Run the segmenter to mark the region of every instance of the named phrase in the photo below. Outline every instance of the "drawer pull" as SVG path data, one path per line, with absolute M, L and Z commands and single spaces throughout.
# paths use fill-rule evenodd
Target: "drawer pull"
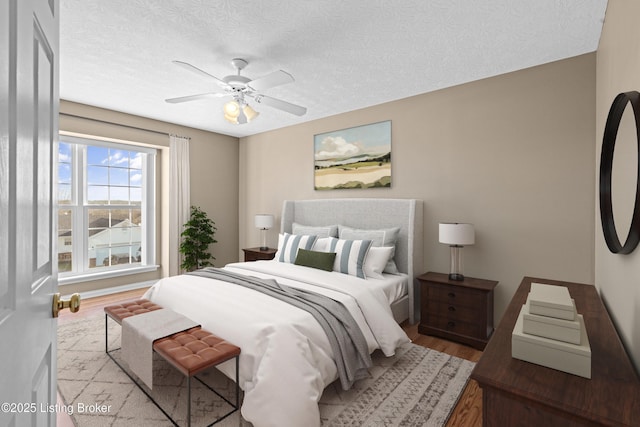
M 450 320 L 447 324 L 447 327 L 451 328 L 455 327 L 455 322 L 451 321 Z
M 454 297 L 456 296 L 454 292 L 449 292 L 448 295 L 448 297 L 452 298 L 456 298 Z
M 452 306 L 449 306 L 448 309 L 450 312 L 455 312 L 456 310 L 456 308 Z

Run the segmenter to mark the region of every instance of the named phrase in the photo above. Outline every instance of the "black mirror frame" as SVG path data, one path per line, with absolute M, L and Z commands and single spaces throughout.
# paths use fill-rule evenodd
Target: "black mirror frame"
M 612 253 L 629 254 L 634 250 L 640 241 L 640 92 L 632 91 L 618 94 L 611 105 L 604 132 L 601 155 L 599 187 L 600 203 L 600 212 L 603 232 L 607 246 Z M 616 230 L 612 207 L 611 191 L 613 159 L 616 140 L 621 119 L 627 104 L 631 104 L 635 118 L 636 134 L 638 149 L 638 166 L 634 209 L 630 228 L 624 245 L 621 244 Z

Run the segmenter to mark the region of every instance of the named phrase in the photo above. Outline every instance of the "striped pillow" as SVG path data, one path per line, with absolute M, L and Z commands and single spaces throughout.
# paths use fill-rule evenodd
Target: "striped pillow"
M 357 229 L 341 225 L 339 227 L 339 237 L 343 239 L 371 239 L 374 247 L 393 247 L 392 254 L 384 270 L 384 272 L 392 274 L 399 274 L 394 258 L 395 256 L 395 247 L 398 239 L 400 228 L 396 227 L 384 229 Z
M 318 236 L 310 235 L 296 235 L 285 233 L 280 235 L 278 249 L 274 259 L 281 262 L 290 263 L 294 263 L 297 255 L 298 249 L 301 248 L 307 250 L 311 250 Z
M 327 251 L 336 253 L 333 270 L 341 273 L 353 275 L 361 278 L 366 279 L 363 267 L 365 260 L 372 243 L 372 240 L 349 240 L 332 238 Z

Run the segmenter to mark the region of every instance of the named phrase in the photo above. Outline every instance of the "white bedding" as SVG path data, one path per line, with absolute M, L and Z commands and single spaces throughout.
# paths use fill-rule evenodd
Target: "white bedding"
M 240 364 L 240 386 L 245 392 L 242 408 L 242 416 L 256 426 L 319 426 L 320 420 L 317 404 L 325 387 L 337 378 L 337 372 L 328 339 L 320 326 L 309 313 L 263 294 L 232 284 L 198 276 L 184 275 L 161 279 L 145 294 L 146 298 L 164 307 L 172 309 L 201 324 L 203 328 L 241 347 Z M 367 286 L 370 282 L 353 276 L 308 268 L 286 263 L 272 262 L 232 263 L 224 268 L 242 274 L 275 279 L 282 284 L 321 293 L 341 302 L 347 307 L 362 330 L 370 351 L 380 348 L 387 357 L 393 355 L 397 347 L 409 341 L 405 333 L 393 319 L 387 296 L 381 286 Z M 227 362 L 218 367 L 229 377 L 235 379 L 234 364 Z
M 374 278 L 366 280 L 366 286 L 378 288 L 382 290 L 387 298 L 389 305 L 390 305 L 407 295 L 408 291 L 408 275 L 402 273 L 396 274 L 390 274 L 382 273 L 383 279 L 376 279 Z
M 408 275 L 403 273 L 393 274 L 382 273 L 383 279 L 369 278 L 365 281 L 360 283 L 364 286 L 380 289 L 386 296 L 389 306 L 408 294 Z M 263 265 L 266 263 L 274 263 L 278 265 L 283 263 L 272 260 L 262 260 L 254 262 L 258 265 Z M 344 274 L 335 271 L 330 273 L 331 274 L 338 278 L 344 276 Z

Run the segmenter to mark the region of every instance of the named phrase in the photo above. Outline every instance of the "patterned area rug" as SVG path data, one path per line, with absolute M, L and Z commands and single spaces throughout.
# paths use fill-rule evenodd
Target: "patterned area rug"
M 351 390 L 344 392 L 337 381 L 326 388 L 320 402 L 322 426 L 444 426 L 463 389 L 474 366 L 472 362 L 412 344 L 407 344 L 398 350 L 394 357 L 386 358 L 379 352 L 373 353 L 374 366 L 370 371 L 371 377 L 357 382 Z M 121 426 L 172 426 L 166 417 L 104 352 L 105 338 L 104 316 L 62 324 L 58 331 L 58 386 L 65 403 L 63 411 L 70 413 L 76 425 L 80 427 Z M 180 373 L 157 356 L 154 362 L 154 390 L 147 390 L 176 421 L 180 425 L 186 425 L 186 381 Z M 192 381 L 192 426 L 208 425 L 218 416 L 230 412 L 231 406 L 196 381 Z M 235 401 L 235 384 L 213 368 L 200 377 L 229 400 Z M 120 326 L 109 320 L 109 349 L 117 348 L 120 344 Z M 240 415 L 239 410 L 215 426 L 251 426 Z M 113 357 L 119 357 L 117 350 Z

